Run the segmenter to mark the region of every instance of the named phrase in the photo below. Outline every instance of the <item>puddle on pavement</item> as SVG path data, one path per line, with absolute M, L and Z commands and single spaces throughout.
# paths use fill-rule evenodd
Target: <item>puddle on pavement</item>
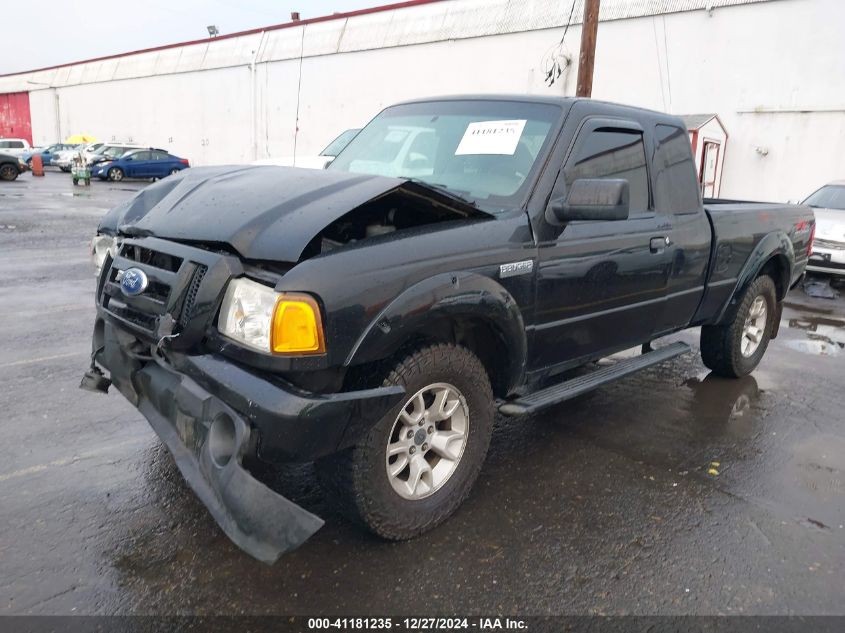
M 691 412 L 697 421 L 712 424 L 730 424 L 724 430 L 729 431 L 730 435 L 747 437 L 753 434 L 754 411 L 753 406 L 762 392 L 755 377 L 751 374 L 738 379 L 723 378 L 711 373 L 702 380 L 696 377 L 689 378 L 683 384 L 692 391 Z
M 802 331 L 806 333 L 806 339 L 800 340 L 787 340 L 783 343 L 792 349 L 809 354 L 825 356 L 837 356 L 845 350 L 845 321 L 824 316 L 803 314 L 799 317 L 782 320 L 781 327 Z

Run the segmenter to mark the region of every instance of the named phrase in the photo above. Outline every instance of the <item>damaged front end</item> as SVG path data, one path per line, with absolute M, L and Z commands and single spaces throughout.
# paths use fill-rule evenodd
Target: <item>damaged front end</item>
M 212 330 L 219 301 L 228 281 L 244 272 L 238 257 L 154 238 L 125 238 L 115 257 L 107 256 L 97 285 L 97 317 L 94 330 L 92 366 L 83 379 L 81 387 L 104 393 L 111 383 L 143 414 L 171 452 L 183 476 L 230 539 L 247 553 L 264 562 L 273 563 L 281 554 L 300 545 L 322 526 L 323 520 L 280 495 L 252 476 L 247 466 L 264 452 L 290 460 L 308 460 L 337 451 L 344 443 L 350 421 L 383 415 L 402 396 L 402 388 L 386 388 L 327 394 L 308 393 L 272 375 L 242 367 L 204 345 Z M 144 274 L 144 292 L 127 294 L 124 279 L 133 270 Z
M 397 386 L 345 392 L 341 387 L 307 390 L 302 375 L 335 371 L 326 352 L 298 357 L 245 348 L 236 340 L 221 334 L 217 320 L 229 283 L 244 278 L 262 283 L 269 293 L 301 261 L 392 234 L 410 234 L 423 226 L 491 217 L 469 204 L 417 183 L 389 178 L 282 168 L 194 168 L 149 187 L 105 216 L 99 231 L 111 238 L 103 249 L 96 298 L 97 310 L 91 366 L 80 386 L 104 393 L 112 384 L 141 411 L 172 453 L 184 477 L 226 533 L 243 550 L 268 564 L 309 538 L 324 522 L 255 479 L 247 468 L 254 458 L 266 461 L 310 461 L 353 446 L 359 434 L 397 404 L 405 390 Z

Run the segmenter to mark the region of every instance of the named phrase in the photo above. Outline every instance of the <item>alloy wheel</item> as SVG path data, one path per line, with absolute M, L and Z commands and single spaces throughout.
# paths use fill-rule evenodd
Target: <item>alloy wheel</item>
M 438 490 L 452 477 L 463 455 L 469 431 L 469 411 L 465 398 L 457 388 L 447 383 L 435 383 L 420 389 L 405 404 L 394 423 L 387 443 L 385 465 L 390 484 L 396 493 L 407 500 L 418 500 L 429 496 Z

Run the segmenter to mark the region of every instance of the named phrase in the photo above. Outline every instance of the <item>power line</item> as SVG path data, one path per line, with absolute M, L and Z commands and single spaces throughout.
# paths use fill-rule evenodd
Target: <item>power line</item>
M 571 57 L 563 55 L 564 61 L 562 66 L 558 60 L 561 55 L 568 29 L 570 27 L 575 7 L 577 0 L 573 0 L 571 6 L 568 18 L 560 41 L 557 46 L 557 54 L 553 53 L 551 64 L 546 73 L 545 82 L 551 87 L 561 75 L 563 71 L 571 65 Z

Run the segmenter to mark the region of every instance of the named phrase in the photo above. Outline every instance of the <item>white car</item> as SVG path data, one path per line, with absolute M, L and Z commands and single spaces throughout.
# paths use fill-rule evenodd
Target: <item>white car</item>
M 360 130 L 358 129 L 348 129 L 343 132 L 326 146 L 317 156 L 301 156 L 295 157 L 289 156 L 256 160 L 251 163 L 253 165 L 268 165 L 296 167 L 314 169 L 325 169 L 351 140 L 355 137 Z
M 21 138 L 0 138 L 0 152 L 16 156 L 21 156 L 26 153 L 31 152 L 32 149 L 29 142 L 25 139 Z
M 845 180 L 832 182 L 822 187 L 807 198 L 803 203 L 812 207 L 816 218 L 815 233 L 811 255 L 806 270 L 845 276 Z
M 71 149 L 60 151 L 54 154 L 52 160 L 50 161 L 50 165 L 60 167 L 61 171 L 70 172 L 73 158 L 79 154 L 81 150 L 81 146 L 77 146 Z
M 82 151 L 83 157 L 86 161 L 90 161 L 91 157 L 101 148 L 107 144 L 103 142 L 97 142 L 86 145 Z

